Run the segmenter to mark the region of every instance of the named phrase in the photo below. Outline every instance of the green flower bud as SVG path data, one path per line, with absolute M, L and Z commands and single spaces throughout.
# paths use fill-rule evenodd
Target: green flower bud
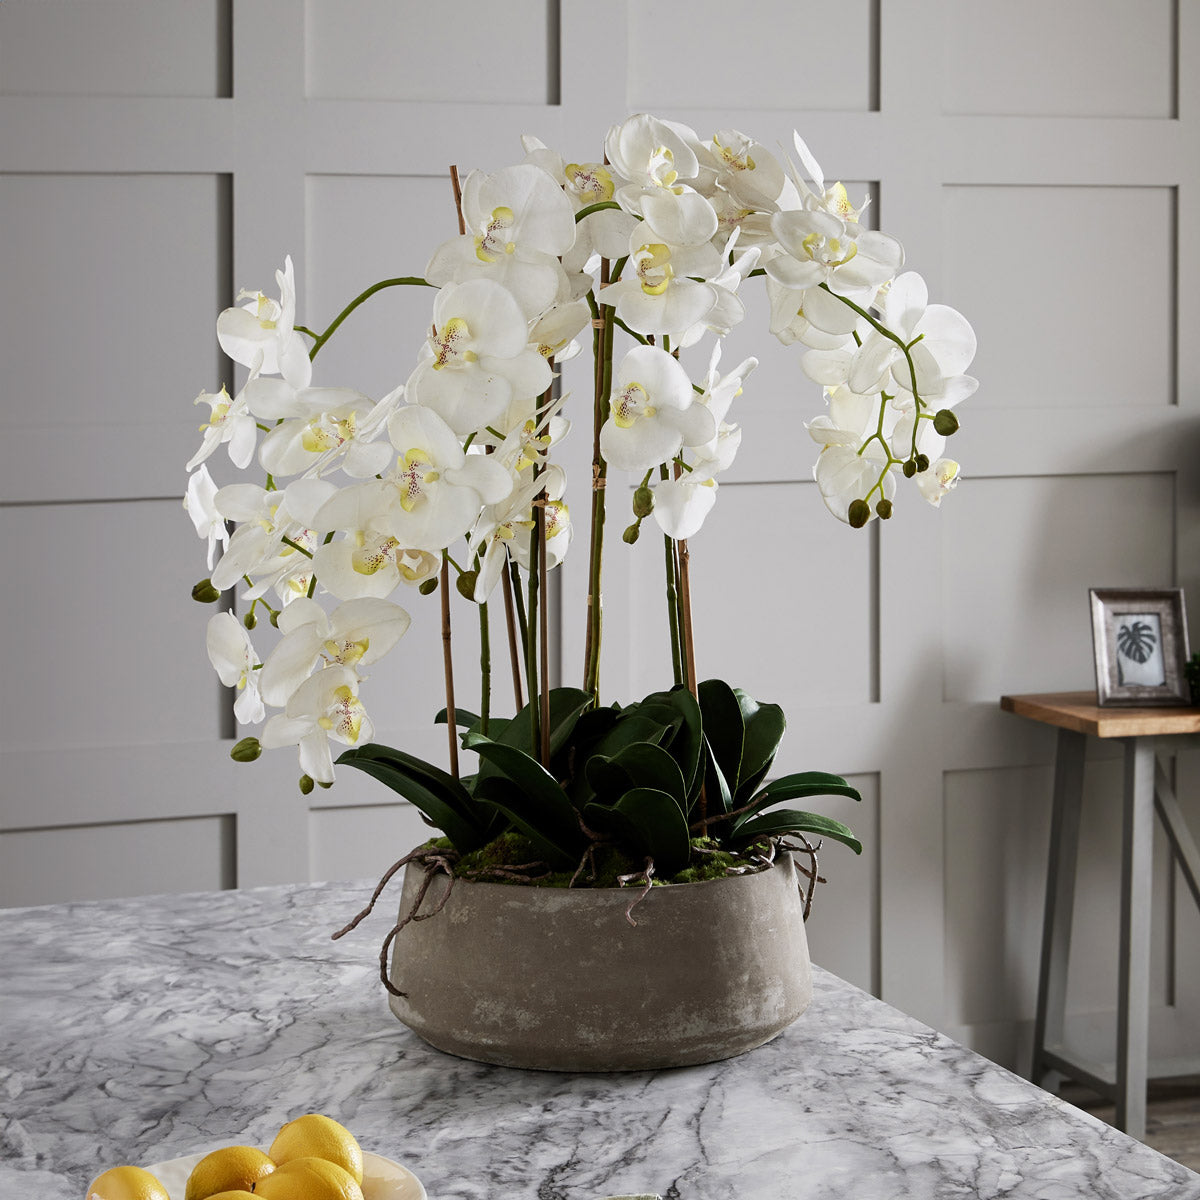
M 201 603 L 211 603 L 220 599 L 221 593 L 215 588 L 210 579 L 207 578 L 196 583 L 191 592 L 192 599 Z
M 640 486 L 633 495 L 632 508 L 634 515 L 640 519 L 648 516 L 652 513 L 654 506 L 654 493 L 648 486 Z
M 243 618 L 243 624 L 247 630 L 253 630 L 257 624 L 257 617 L 253 608 L 247 612 Z
M 257 737 L 249 736 L 238 741 L 231 750 L 230 757 L 237 762 L 251 762 L 257 760 L 263 751 L 261 745 Z
M 469 570 L 458 575 L 456 582 L 458 592 L 465 598 L 469 600 L 474 600 L 474 591 L 478 577 L 478 570 Z
M 881 519 L 886 520 L 891 517 L 893 509 L 893 505 L 891 501 L 887 499 L 881 499 L 876 506 L 876 513 Z
M 904 462 L 902 468 L 903 475 L 907 478 L 912 478 L 917 472 L 916 462 L 910 459 Z
M 959 421 L 953 412 L 948 409 L 942 409 L 937 412 L 933 418 L 935 431 L 942 436 L 950 436 L 959 430 Z
M 866 525 L 870 517 L 870 507 L 864 499 L 856 499 L 850 503 L 848 511 L 848 518 L 850 525 L 854 528 L 860 528 Z
M 625 543 L 631 545 L 637 542 L 640 532 L 640 522 L 636 522 L 629 526 L 623 531 L 622 538 Z
M 435 576 L 425 580 L 419 585 L 418 590 L 421 595 L 430 595 L 438 588 L 438 581 Z
M 323 789 L 330 789 L 333 785 L 333 781 L 317 781 L 317 786 Z
M 921 453 L 916 456 L 916 471 L 920 473 L 929 469 L 930 461 L 927 455 Z
M 314 789 L 315 783 L 311 776 L 304 774 L 299 778 L 299 789 L 303 795 L 309 795 Z
M 278 628 L 278 621 L 280 613 L 280 610 L 270 610 L 270 614 L 269 619 L 270 623 L 273 627 Z

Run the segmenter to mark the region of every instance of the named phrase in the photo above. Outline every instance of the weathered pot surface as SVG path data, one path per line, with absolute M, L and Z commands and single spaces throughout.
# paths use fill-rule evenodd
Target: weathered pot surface
M 434 1047 L 458 1056 L 505 1066 L 564 1071 L 635 1070 L 690 1065 L 731 1057 L 763 1044 L 796 1019 L 812 1000 L 811 970 L 796 871 L 789 855 L 783 854 L 769 870 L 698 883 L 656 887 L 632 910 L 636 928 L 626 920 L 634 889 L 570 889 L 456 881 L 445 907 L 432 918 L 410 922 L 394 940 L 391 982 L 408 995 L 389 997 L 394 1014 Z M 414 865 L 406 869 L 400 913 L 408 913 L 425 874 Z M 442 899 L 450 880 L 441 874 L 433 879 L 421 911 L 430 913 Z

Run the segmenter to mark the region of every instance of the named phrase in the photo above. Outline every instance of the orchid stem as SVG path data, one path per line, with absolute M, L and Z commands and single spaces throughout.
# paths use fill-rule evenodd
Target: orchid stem
M 521 677 L 520 656 L 518 646 L 514 607 L 512 580 L 508 570 L 502 570 L 501 583 L 510 656 L 515 711 L 519 711 L 524 705 Z
M 454 690 L 449 584 L 449 567 L 448 556 L 444 552 L 440 575 L 441 607 L 444 671 L 450 768 L 451 775 L 457 780 L 459 776 L 458 755 L 458 744 Z
M 351 301 L 316 340 L 309 352 L 309 359 L 313 361 L 320 350 L 346 318 L 365 301 L 378 292 L 387 288 L 406 285 L 413 286 L 433 286 L 421 277 L 398 277 L 380 281 L 366 289 Z
M 491 660 L 489 614 L 488 605 L 485 601 L 479 605 L 481 689 L 479 732 L 486 736 L 489 730 L 491 689 Z

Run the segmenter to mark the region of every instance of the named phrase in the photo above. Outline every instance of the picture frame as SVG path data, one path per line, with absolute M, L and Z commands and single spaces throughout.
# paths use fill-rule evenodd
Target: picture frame
M 1098 706 L 1190 706 L 1190 690 L 1185 671 L 1189 653 L 1183 589 L 1102 588 L 1089 590 Z

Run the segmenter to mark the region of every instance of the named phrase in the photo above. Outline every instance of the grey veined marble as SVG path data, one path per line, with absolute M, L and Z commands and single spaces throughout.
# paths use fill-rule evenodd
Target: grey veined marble
M 267 1145 L 282 1122 L 304 1111 L 328 1112 L 352 1129 L 366 1148 L 403 1162 L 422 1179 L 432 1200 L 592 1200 L 617 1194 L 656 1193 L 670 1200 L 938 1200 L 942 1197 L 1021 1200 L 1200 1200 L 1200 1177 L 824 972 L 815 971 L 813 1005 L 784 1035 L 738 1059 L 706 1066 L 638 1074 L 576 1076 L 507 1070 L 454 1059 L 429 1048 L 391 1016 L 376 971 L 377 948 L 388 921 L 383 912 L 338 943 L 328 938 L 365 900 L 363 885 L 329 884 L 11 910 L 0 914 L 0 1192 L 4 1200 L 81 1199 L 88 1181 L 103 1168 L 121 1162 L 150 1163 L 237 1141 Z

